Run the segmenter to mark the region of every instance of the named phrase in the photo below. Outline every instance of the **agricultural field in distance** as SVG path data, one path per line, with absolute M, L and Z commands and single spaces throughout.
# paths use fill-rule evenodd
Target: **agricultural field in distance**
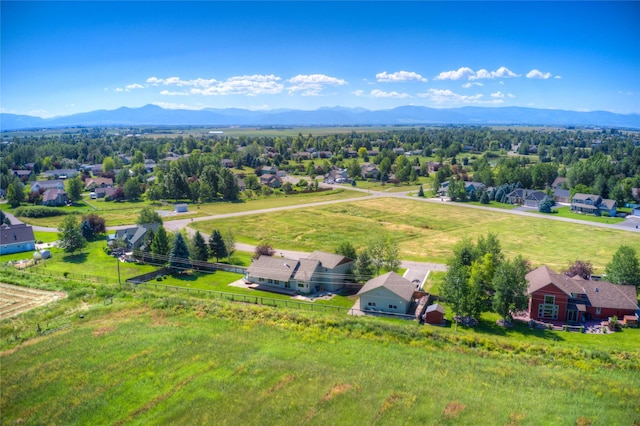
M 593 262 L 597 272 L 601 273 L 613 254 L 622 243 L 640 249 L 640 234 L 596 227 L 588 224 L 576 224 L 468 208 L 450 203 L 441 204 L 394 198 L 376 198 L 332 205 L 297 209 L 293 212 L 274 212 L 267 215 L 254 215 L 193 223 L 192 227 L 208 233 L 215 228 L 233 228 L 239 242 L 254 244 L 265 242 L 277 248 L 306 251 L 321 250 L 332 252 L 341 241 L 349 241 L 357 248 L 364 247 L 371 236 L 381 234 L 399 240 L 400 259 L 418 261 L 445 262 L 450 255 L 452 247 L 463 238 L 475 239 L 490 232 L 498 236 L 504 253 L 510 257 L 521 254 L 535 265 L 545 264 L 559 271 L 576 258 Z M 267 220 L 270 226 L 264 226 Z

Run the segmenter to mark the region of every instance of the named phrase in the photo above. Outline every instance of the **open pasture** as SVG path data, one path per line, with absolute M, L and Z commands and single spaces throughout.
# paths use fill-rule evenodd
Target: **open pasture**
M 114 310 L 113 305 L 87 310 L 82 320 L 75 319 L 70 327 L 0 353 L 3 369 L 0 409 L 2 424 L 262 424 L 360 425 L 381 424 L 511 424 L 528 425 L 551 424 L 636 424 L 640 419 L 636 404 L 639 397 L 637 371 L 620 368 L 597 368 L 601 360 L 585 358 L 579 366 L 566 362 L 567 355 L 536 345 L 524 346 L 517 360 L 477 347 L 448 344 L 431 334 L 430 328 L 389 323 L 374 319 L 338 318 L 221 303 L 188 305 L 168 299 L 169 306 L 159 309 L 140 303 L 129 303 Z
M 215 228 L 233 228 L 239 242 L 254 244 L 266 242 L 276 248 L 307 251 L 322 250 L 333 252 L 341 241 L 349 241 L 357 248 L 363 248 L 372 236 L 381 234 L 399 241 L 401 259 L 419 261 L 445 262 L 450 255 L 452 247 L 463 238 L 475 239 L 490 232 L 498 236 L 504 253 L 510 257 L 521 254 L 535 265 L 546 264 L 559 271 L 576 258 L 591 261 L 600 274 L 619 245 L 624 244 L 640 249 L 640 234 L 596 227 L 588 224 L 576 224 L 467 208 L 448 203 L 442 205 L 396 198 L 376 198 L 332 205 L 232 218 L 194 223 L 193 227 L 206 233 Z

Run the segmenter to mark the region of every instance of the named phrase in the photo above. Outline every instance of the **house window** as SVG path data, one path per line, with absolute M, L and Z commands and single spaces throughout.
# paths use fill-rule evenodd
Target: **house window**
M 554 305 L 555 303 L 555 296 L 553 295 L 545 295 L 544 298 L 544 304 Z
M 558 305 L 548 304 L 540 304 L 538 310 L 538 318 L 555 319 L 559 318 L 558 317 Z
M 298 287 L 302 288 L 302 287 L 306 286 L 302 283 L 298 283 Z
M 600 307 L 596 307 L 596 315 L 600 315 L 601 313 L 601 309 Z

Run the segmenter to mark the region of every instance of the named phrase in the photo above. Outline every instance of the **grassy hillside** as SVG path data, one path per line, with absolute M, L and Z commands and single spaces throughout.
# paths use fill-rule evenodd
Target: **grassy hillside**
M 36 284 L 47 288 L 64 286 L 71 295 L 68 299 L 0 324 L 1 374 L 0 423 L 5 424 L 335 424 L 363 425 L 378 424 L 608 424 L 628 425 L 640 423 L 640 351 L 618 349 L 609 336 L 560 333 L 557 341 L 547 331 L 529 341 L 502 336 L 484 336 L 418 325 L 414 323 L 287 310 L 218 301 L 203 301 L 144 291 L 133 292 L 74 283 L 49 281 Z M 639 330 L 627 330 L 615 336 L 620 339 L 639 341 Z M 36 323 L 53 333 L 32 338 Z
M 490 232 L 497 234 L 504 252 L 510 257 L 520 254 L 532 261 L 534 265 L 545 264 L 560 270 L 577 258 L 591 261 L 599 272 L 603 272 L 604 267 L 620 244 L 630 245 L 640 250 L 640 234 L 595 227 L 588 224 L 575 224 L 467 208 L 448 203 L 440 204 L 393 198 L 378 198 L 334 205 L 300 209 L 293 212 L 275 212 L 268 215 L 256 215 L 195 223 L 192 227 L 207 232 L 214 228 L 233 228 L 239 242 L 257 244 L 263 240 L 278 248 L 308 251 L 319 250 L 333 251 L 342 240 L 350 241 L 355 247 L 364 247 L 371 235 L 382 234 L 400 240 L 400 258 L 407 260 L 445 262 L 455 244 L 463 238 L 475 239 Z M 263 226 L 267 220 L 270 226 Z

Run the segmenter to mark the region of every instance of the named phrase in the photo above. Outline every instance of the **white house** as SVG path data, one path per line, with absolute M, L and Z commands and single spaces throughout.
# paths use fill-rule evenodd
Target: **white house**
M 416 288 L 416 284 L 402 277 L 394 272 L 390 272 L 372 279 L 367 282 L 358 293 L 360 297 L 360 309 L 364 311 L 384 312 L 398 314 L 407 314 L 411 306 L 414 292 Z
M 12 225 L 2 224 L 0 227 L 0 255 L 4 255 L 13 253 L 17 253 L 35 250 L 35 237 L 32 227 L 26 224 L 20 224 Z

